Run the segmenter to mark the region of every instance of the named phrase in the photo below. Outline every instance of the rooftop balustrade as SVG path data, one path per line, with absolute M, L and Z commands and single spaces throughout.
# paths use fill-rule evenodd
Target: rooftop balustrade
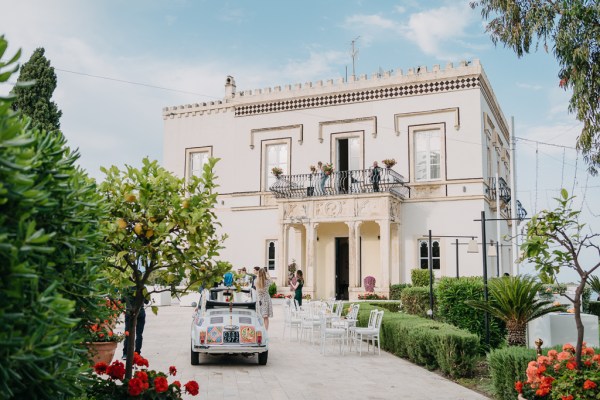
M 316 173 L 289 175 L 282 175 L 278 177 L 276 182 L 269 188 L 276 198 L 298 198 L 332 196 L 342 195 L 387 192 L 403 199 L 410 196 L 410 188 L 405 184 L 404 177 L 392 169 L 384 168 L 379 168 L 379 177 L 373 174 L 372 169 L 340 171 L 334 171 L 328 175 L 324 173 Z

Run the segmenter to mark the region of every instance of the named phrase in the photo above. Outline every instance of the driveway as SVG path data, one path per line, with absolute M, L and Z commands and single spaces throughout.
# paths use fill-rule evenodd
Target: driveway
M 275 317 L 271 320 L 269 357 L 267 366 L 259 366 L 255 357 L 248 358 L 227 356 L 218 358 L 201 356 L 201 366 L 190 366 L 190 325 L 193 308 L 176 306 L 160 307 L 157 317 L 151 312 L 147 312 L 142 353 L 149 361 L 151 369 L 167 372 L 170 365 L 176 365 L 178 372 L 176 378 L 184 383 L 193 378 L 200 384 L 200 395 L 188 398 L 205 399 L 257 399 L 264 400 L 295 399 L 358 399 L 362 400 L 401 399 L 486 399 L 486 397 L 395 356 L 383 351 L 380 356 L 372 353 L 360 356 L 356 353 L 339 354 L 337 347 L 329 346 L 327 356 L 320 355 L 320 345 L 296 341 L 295 337 L 283 339 L 283 307 L 274 304 Z M 120 357 L 122 348 L 120 344 L 116 354 Z

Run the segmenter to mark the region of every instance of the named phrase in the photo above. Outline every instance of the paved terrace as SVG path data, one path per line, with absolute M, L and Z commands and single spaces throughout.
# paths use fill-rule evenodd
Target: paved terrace
M 269 400 L 292 399 L 355 399 L 368 400 L 391 399 L 486 399 L 486 397 L 384 351 L 380 355 L 351 353 L 340 355 L 336 345 L 329 345 L 326 357 L 319 353 L 320 345 L 296 341 L 295 337 L 283 339 L 283 306 L 274 304 L 274 317 L 271 321 L 269 358 L 267 366 L 259 366 L 255 357 L 211 357 L 201 356 L 201 366 L 190 366 L 190 327 L 193 308 L 175 306 L 161 307 L 157 316 L 148 311 L 142 353 L 149 360 L 150 368 L 167 372 L 170 365 L 175 365 L 178 370 L 176 378 L 184 383 L 193 378 L 200 384 L 200 394 L 189 399 L 252 399 Z M 122 355 L 122 343 L 117 350 L 116 357 Z

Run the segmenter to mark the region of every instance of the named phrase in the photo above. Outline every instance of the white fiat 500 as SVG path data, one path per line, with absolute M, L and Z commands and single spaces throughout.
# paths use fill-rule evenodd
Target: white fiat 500
M 200 365 L 200 354 L 217 355 L 229 354 L 234 355 L 252 356 L 256 354 L 260 365 L 266 365 L 268 357 L 268 337 L 263 321 L 256 311 L 256 292 L 252 289 L 243 289 L 239 292 L 227 287 L 218 287 L 202 291 L 200 302 L 194 314 L 191 329 L 191 365 Z

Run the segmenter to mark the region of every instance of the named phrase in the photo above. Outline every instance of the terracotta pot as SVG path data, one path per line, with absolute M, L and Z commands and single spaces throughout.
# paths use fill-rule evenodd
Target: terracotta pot
M 520 394 L 518 394 L 518 400 L 527 400 Z
M 116 342 L 93 342 L 87 344 L 89 351 L 89 355 L 90 361 L 93 365 L 99 362 L 104 362 L 110 364 L 114 356 L 118 343 Z

